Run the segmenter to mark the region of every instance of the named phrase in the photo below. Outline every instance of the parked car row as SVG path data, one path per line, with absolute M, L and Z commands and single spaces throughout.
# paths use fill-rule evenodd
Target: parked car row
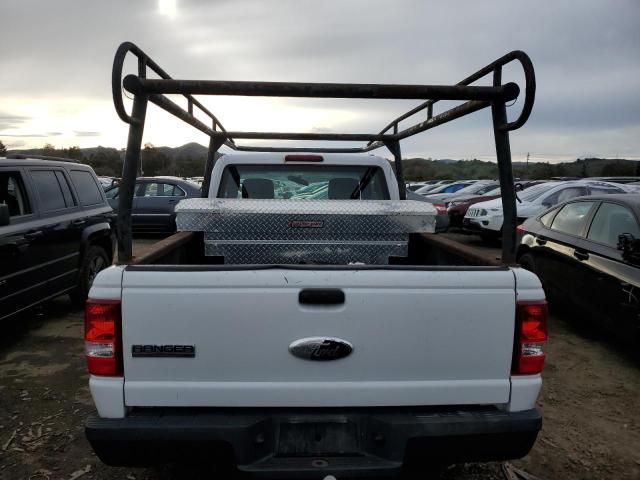
M 553 206 L 575 197 L 590 195 L 613 194 L 623 194 L 628 192 L 623 185 L 600 181 L 582 180 L 573 180 L 571 181 L 555 181 L 538 184 L 529 188 L 518 195 L 518 201 L 516 205 L 519 223 Z M 502 231 L 503 219 L 502 203 L 500 197 L 492 200 L 477 203 L 468 209 L 463 220 L 463 228 L 478 233 L 482 238 L 487 240 L 500 237 Z
M 412 199 L 422 199 L 433 204 L 440 213 L 448 217 L 439 222 L 439 231 L 444 231 L 451 227 L 461 228 L 470 233 L 478 234 L 484 240 L 490 241 L 501 237 L 503 218 L 500 187 L 495 180 L 448 180 L 442 181 L 425 182 L 407 186 Z M 640 189 L 635 177 L 603 177 L 596 179 L 558 179 L 517 181 L 515 185 L 518 200 L 517 205 L 518 219 L 520 223 L 546 209 L 571 198 L 587 195 L 609 194 L 640 193 Z
M 576 318 L 599 325 L 623 340 L 640 347 L 640 184 L 634 176 L 590 179 L 559 179 L 516 182 L 519 244 L 517 258 L 522 267 L 538 274 L 548 298 L 568 304 L 577 312 Z M 438 232 L 450 227 L 462 227 L 469 233 L 479 234 L 484 240 L 498 239 L 502 231 L 503 215 L 499 187 L 494 181 L 450 181 L 446 184 L 421 184 L 408 193 L 408 198 L 420 197 L 440 208 L 446 208 L 448 220 L 438 217 Z
M 448 204 L 447 211 L 450 219 L 451 226 L 462 228 L 463 224 L 463 220 L 469 209 L 472 205 L 483 202 L 495 199 L 501 197 L 501 191 L 498 185 L 481 194 L 477 195 L 467 194 L 469 195 L 459 195 L 452 199 Z M 542 181 L 527 181 L 516 183 L 515 188 L 518 195 L 524 190 L 544 182 Z

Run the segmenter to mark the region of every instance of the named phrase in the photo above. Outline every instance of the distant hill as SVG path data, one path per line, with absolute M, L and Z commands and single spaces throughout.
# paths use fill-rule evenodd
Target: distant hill
M 439 163 L 446 164 L 450 164 L 458 162 L 460 160 L 446 159 L 435 159 L 432 161 Z
M 598 176 L 640 176 L 640 161 L 620 159 L 587 158 L 565 163 L 531 162 L 513 162 L 514 176 L 524 179 L 534 179 L 561 176 L 589 177 Z M 154 146 L 147 143 L 142 152 L 142 167 L 144 175 L 202 176 L 208 149 L 200 144 L 193 142 L 178 147 Z M 403 161 L 405 180 L 416 181 L 431 179 L 447 179 L 498 178 L 497 163 L 474 159 L 469 160 L 409 158 Z M 39 149 L 12 150 L 7 153 L 17 153 L 51 155 L 77 159 L 92 166 L 99 175 L 120 176 L 125 150 L 101 146 L 81 149 L 77 147 L 65 149 L 55 149 L 51 144 Z
M 206 160 L 208 152 L 208 148 L 195 142 L 191 142 L 181 146 L 173 148 L 171 147 L 156 147 L 157 150 L 176 160 L 201 159 Z

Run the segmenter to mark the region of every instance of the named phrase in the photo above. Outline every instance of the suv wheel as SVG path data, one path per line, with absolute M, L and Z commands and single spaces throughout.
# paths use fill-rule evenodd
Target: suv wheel
M 101 247 L 93 245 L 89 247 L 84 256 L 78 278 L 78 283 L 76 288 L 70 295 L 73 302 L 79 305 L 83 304 L 87 297 L 90 289 L 97 274 L 102 270 L 109 266 L 108 256 L 105 250 Z

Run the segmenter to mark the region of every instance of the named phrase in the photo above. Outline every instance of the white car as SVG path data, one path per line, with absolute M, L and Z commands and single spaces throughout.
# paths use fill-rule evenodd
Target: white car
M 632 183 L 626 184 L 625 186 L 629 191 L 631 193 L 640 193 L 640 182 L 634 182 Z
M 518 194 L 520 201 L 516 203 L 518 220 L 521 222 L 541 212 L 550 207 L 575 197 L 590 195 L 595 195 L 621 193 L 627 193 L 628 189 L 621 185 L 608 182 L 583 180 L 576 181 L 549 182 L 534 186 Z M 490 239 L 498 237 L 502 231 L 503 217 L 502 201 L 500 197 L 486 202 L 477 203 L 468 209 L 463 222 L 463 229 L 477 233 L 484 239 Z

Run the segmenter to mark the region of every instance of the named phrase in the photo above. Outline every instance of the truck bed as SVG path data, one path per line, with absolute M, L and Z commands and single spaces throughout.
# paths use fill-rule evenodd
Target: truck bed
M 411 234 L 409 238 L 409 255 L 405 258 L 398 257 L 390 259 L 390 265 L 446 267 L 492 267 L 501 268 L 503 264 L 497 259 L 491 259 L 487 257 L 480 257 L 472 248 L 437 234 Z M 219 265 L 223 263 L 221 258 L 204 256 L 204 236 L 202 232 L 179 232 L 157 242 L 144 254 L 134 258 L 130 265 L 160 265 L 171 266 L 188 265 L 192 266 L 201 265 Z

